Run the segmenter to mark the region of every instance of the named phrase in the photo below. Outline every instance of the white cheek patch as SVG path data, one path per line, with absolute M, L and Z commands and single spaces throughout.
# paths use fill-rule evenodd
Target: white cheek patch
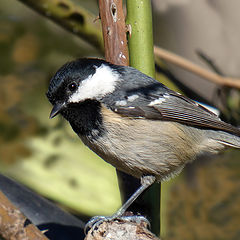
M 92 75 L 91 75 L 86 79 L 82 81 L 77 90 L 69 99 L 69 102 L 74 103 L 80 102 L 85 100 L 88 99 L 99 99 L 103 97 L 107 94 L 111 93 L 114 91 L 117 84 L 120 80 L 119 75 L 113 71 L 110 67 L 103 64 L 100 67 L 96 68 L 96 72 Z

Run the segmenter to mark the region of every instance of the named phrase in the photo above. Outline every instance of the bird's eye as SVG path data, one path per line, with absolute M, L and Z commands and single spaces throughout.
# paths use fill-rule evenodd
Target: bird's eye
M 74 82 L 73 82 L 68 85 L 68 89 L 72 92 L 76 90 L 77 88 L 77 84 Z

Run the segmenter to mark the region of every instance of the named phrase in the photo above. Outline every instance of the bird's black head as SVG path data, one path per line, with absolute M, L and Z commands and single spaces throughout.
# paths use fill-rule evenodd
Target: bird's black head
M 81 128 L 96 128 L 93 125 L 100 121 L 100 115 L 98 114 L 100 107 L 100 100 L 113 92 L 121 80 L 121 78 L 117 66 L 108 63 L 103 60 L 97 59 L 78 59 L 78 60 L 70 62 L 62 66 L 53 77 L 50 82 L 48 91 L 46 95 L 53 106 L 50 116 L 52 118 L 61 113 L 70 123 L 76 133 L 86 131 Z
M 115 90 L 116 86 L 120 80 L 120 76 L 117 70 L 114 66 L 100 59 L 78 59 L 78 60 L 70 62 L 62 66 L 57 72 L 51 80 L 47 94 L 46 94 L 49 100 L 52 104 L 54 106 L 50 116 L 51 119 L 59 113 L 62 113 L 64 116 L 64 110 L 70 107 L 73 107 L 77 104 L 81 104 L 88 100 L 97 101 L 108 94 L 110 94 Z

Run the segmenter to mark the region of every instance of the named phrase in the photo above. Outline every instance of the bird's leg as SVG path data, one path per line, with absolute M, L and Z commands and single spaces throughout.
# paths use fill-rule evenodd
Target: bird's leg
M 122 206 L 112 217 L 116 218 L 121 216 L 125 213 L 128 208 L 143 192 L 145 190 L 152 185 L 155 181 L 155 177 L 153 176 L 143 176 L 141 179 L 141 185 L 131 196 Z
M 115 214 L 109 217 L 99 216 L 94 217 L 87 223 L 85 227 L 85 231 L 93 227 L 97 227 L 98 226 L 104 221 L 110 221 L 118 218 L 122 218 L 125 220 L 134 221 L 136 222 L 139 217 L 140 217 L 140 220 L 143 220 L 143 217 L 141 216 L 135 217 L 137 216 L 131 216 L 123 217 L 123 215 L 131 204 L 142 194 L 144 190 L 145 190 L 149 187 L 155 182 L 156 178 L 153 176 L 143 176 L 141 179 L 141 185 L 133 194 L 122 206 Z M 144 219 L 144 220 L 148 222 L 145 218 Z

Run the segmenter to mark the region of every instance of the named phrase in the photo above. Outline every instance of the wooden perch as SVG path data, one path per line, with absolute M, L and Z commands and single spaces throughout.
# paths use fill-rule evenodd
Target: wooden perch
M 42 232 L 27 219 L 7 198 L 0 190 L 0 239 L 19 240 L 28 240 L 26 239 L 33 240 L 47 240 L 48 238 L 42 234 Z
M 115 220 L 113 221 L 106 221 L 102 223 L 99 227 L 94 229 L 90 229 L 86 237 L 85 236 L 85 240 L 116 240 L 147 240 L 161 240 L 158 238 L 146 228 L 146 224 L 142 222 L 138 224 L 133 222 L 126 221 L 120 220 Z
M 191 72 L 204 78 L 207 80 L 220 85 L 231 87 L 235 88 L 240 89 L 240 79 L 236 79 L 228 77 L 224 77 L 209 71 L 197 65 L 186 59 L 168 51 L 161 48 L 155 46 L 154 49 L 154 53 L 159 57 L 174 64 L 179 66 L 180 67 Z

